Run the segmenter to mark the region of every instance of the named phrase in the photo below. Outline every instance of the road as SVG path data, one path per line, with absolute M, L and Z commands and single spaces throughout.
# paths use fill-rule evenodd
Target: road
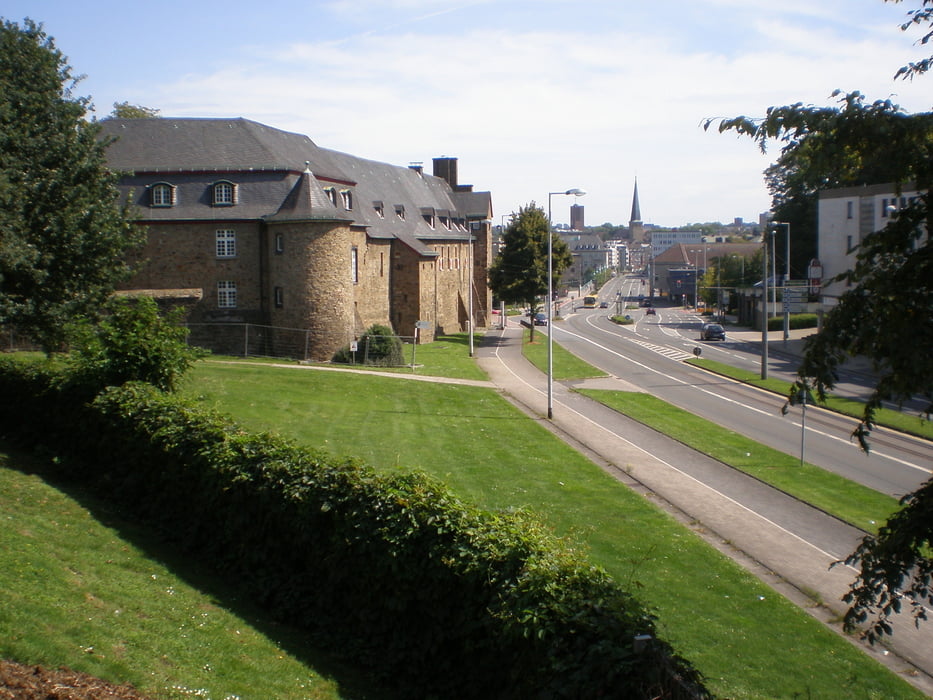
M 727 330 L 727 341 L 699 341 L 702 319 L 691 310 L 667 306 L 655 301 L 656 315 L 646 315 L 644 309 L 626 310 L 637 322 L 623 327 L 608 320 L 615 309 L 573 309 L 569 304 L 562 312 L 562 320 L 553 325 L 554 340 L 569 351 L 602 370 L 672 404 L 798 458 L 803 447 L 804 460 L 876 490 L 898 498 L 914 490 L 930 478 L 933 461 L 933 443 L 881 428 L 872 431 L 872 451 L 866 455 L 850 437 L 857 421 L 817 407 L 807 407 L 805 432 L 802 427 L 802 409 L 792 407 L 785 417 L 781 413 L 785 398 L 703 371 L 683 362 L 699 347 L 703 357 L 739 367 L 747 366 L 752 356 L 760 369 L 760 332 Z M 796 367 L 794 353 L 769 351 L 769 376 L 792 380 Z M 870 377 L 858 368 L 850 373 L 844 392 L 850 396 L 865 395 Z M 615 298 L 615 290 L 641 289 L 637 279 L 620 278 L 602 290 L 603 298 Z M 800 337 L 813 331 L 792 332 L 791 348 L 800 348 Z M 775 333 L 772 345 L 785 345 Z
M 647 390 L 705 397 L 707 414 L 723 423 L 725 414 L 764 413 L 762 431 L 769 434 L 791 429 L 774 425 L 793 424 L 778 417 L 781 400 L 684 366 L 666 353 L 685 350 L 675 344 L 682 328 L 668 310 L 661 312 L 655 332 L 675 340 L 657 343 L 645 333 L 607 336 L 599 317 L 607 317 L 607 309 L 563 313 L 565 319 L 553 325 L 554 337 L 563 345 L 611 374 L 608 378 L 554 384 L 554 419 L 546 417 L 546 377 L 523 358 L 521 351 L 521 329 L 514 321 L 500 332 L 490 332 L 478 353 L 478 361 L 502 392 L 533 418 L 601 465 L 606 471 L 633 488 L 654 494 L 652 498 L 709 542 L 831 628 L 839 632 L 838 617 L 844 609 L 841 599 L 856 575 L 852 567 L 831 566 L 852 551 L 864 533 L 816 509 L 647 428 L 573 391 L 576 385 L 626 391 Z M 915 628 L 910 618 L 894 620 L 895 633 L 888 647 L 863 647 L 866 652 L 933 697 L 933 622 Z M 889 486 L 891 491 L 926 480 L 905 466 L 903 484 Z M 845 438 L 846 461 L 857 462 L 862 454 Z M 860 468 L 868 481 L 874 469 Z M 824 605 L 814 606 L 811 597 L 816 594 Z M 852 428 L 836 426 L 844 437 Z M 799 424 L 795 444 L 799 446 Z

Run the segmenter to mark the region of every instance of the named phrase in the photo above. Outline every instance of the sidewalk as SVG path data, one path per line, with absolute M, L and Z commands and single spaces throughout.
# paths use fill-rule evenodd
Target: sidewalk
M 723 553 L 731 557 L 770 586 L 834 630 L 841 633 L 837 618 L 844 609 L 841 598 L 854 578 L 853 570 L 844 566 L 828 567 L 853 550 L 864 533 L 718 462 L 693 451 L 577 393 L 557 381 L 553 385 L 554 419 L 546 420 L 546 377 L 521 356 L 521 328 L 511 325 L 503 331 L 490 331 L 476 358 L 496 386 L 524 412 L 589 457 L 611 475 L 639 491 L 652 494 L 653 500 Z M 900 620 L 888 649 L 863 645 L 845 637 L 928 695 L 933 695 L 933 621 L 916 630 L 910 620 Z M 833 549 L 820 548 L 794 533 L 800 528 L 823 535 L 823 541 L 833 542 Z M 623 379 L 599 379 L 601 388 L 633 390 Z M 824 604 L 817 606 L 803 591 L 816 593 Z M 802 345 L 802 332 L 791 343 Z

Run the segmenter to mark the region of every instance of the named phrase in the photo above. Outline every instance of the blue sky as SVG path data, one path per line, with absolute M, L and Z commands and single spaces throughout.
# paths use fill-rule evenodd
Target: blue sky
M 546 208 L 550 192 L 583 188 L 586 224 L 627 223 L 636 176 L 643 220 L 666 227 L 706 221 L 754 220 L 771 206 L 761 173 L 778 153 L 760 154 L 752 141 L 701 129 L 706 117 L 762 116 L 768 106 L 796 103 L 830 105 L 833 90 L 859 90 L 872 99 L 890 98 L 911 112 L 931 110 L 933 77 L 908 82 L 892 80 L 897 68 L 924 55 L 917 31 L 903 32 L 898 27 L 919 0 L 899 4 L 870 0 L 694 0 L 690 2 L 613 0 L 275 0 L 264 3 L 208 3 L 174 0 L 146 3 L 105 0 L 4 0 L 3 18 L 19 22 L 26 16 L 42 23 L 75 72 L 86 76 L 75 92 L 92 98 L 99 117 L 123 100 L 159 109 L 164 117 L 243 117 L 308 136 L 320 146 L 402 166 L 443 155 L 458 157 L 460 181 L 492 192 L 496 220 L 533 201 Z M 572 197 L 552 197 L 554 221 L 567 223 Z

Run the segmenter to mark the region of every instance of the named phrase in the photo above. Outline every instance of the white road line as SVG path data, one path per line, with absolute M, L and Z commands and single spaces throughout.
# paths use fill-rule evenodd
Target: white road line
M 643 448 L 585 416 L 566 404 L 560 403 L 561 407 L 585 420 L 593 426 L 609 434 L 647 456 L 659 462 L 675 472 L 685 477 L 706 489 L 716 494 L 745 511 L 755 516 L 766 523 L 796 540 L 808 546 L 832 562 L 840 561 L 843 557 L 831 553 L 821 548 L 736 500 L 684 471 L 650 453 Z M 516 379 L 529 388 L 543 396 L 546 393 L 536 386 L 529 383 L 512 370 L 499 354 L 500 350 L 497 346 L 494 354 L 504 368 L 512 374 Z M 844 565 L 852 571 L 857 572 L 855 568 L 848 565 Z
M 694 389 L 717 399 L 769 417 L 774 417 L 773 413 L 747 404 L 735 399 L 729 398 L 660 371 L 655 368 L 640 363 L 610 348 L 563 328 L 554 327 L 556 329 L 579 340 L 586 342 L 668 380 Z M 878 450 L 873 450 L 872 455 L 897 463 L 927 475 L 931 474 L 931 469 L 899 458 Z M 844 444 L 850 444 L 850 440 L 808 426 L 806 430 L 816 435 L 828 438 Z M 587 323 L 594 329 L 612 336 L 616 338 L 623 337 L 599 327 L 592 323 L 591 319 L 587 319 Z M 632 338 L 627 338 L 633 342 L 639 342 Z M 723 377 L 727 381 L 733 382 L 733 380 Z

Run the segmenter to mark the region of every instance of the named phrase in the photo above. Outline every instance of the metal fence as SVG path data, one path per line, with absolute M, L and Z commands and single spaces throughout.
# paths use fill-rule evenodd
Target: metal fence
M 188 323 L 184 325 L 189 329 L 188 344 L 209 350 L 215 354 L 249 357 L 263 357 L 308 360 L 312 331 L 305 329 L 288 328 L 246 323 Z
M 188 344 L 206 349 L 215 354 L 245 357 L 279 358 L 306 361 L 310 359 L 310 349 L 313 336 L 311 330 L 246 323 L 188 323 L 184 325 L 189 329 Z M 347 354 L 347 362 L 353 364 L 368 364 L 369 345 L 364 334 L 359 342 L 349 346 L 350 350 Z M 396 338 L 406 347 L 403 352 L 405 361 L 399 366 L 406 366 L 409 359 L 414 363 L 415 336 L 388 336 Z

